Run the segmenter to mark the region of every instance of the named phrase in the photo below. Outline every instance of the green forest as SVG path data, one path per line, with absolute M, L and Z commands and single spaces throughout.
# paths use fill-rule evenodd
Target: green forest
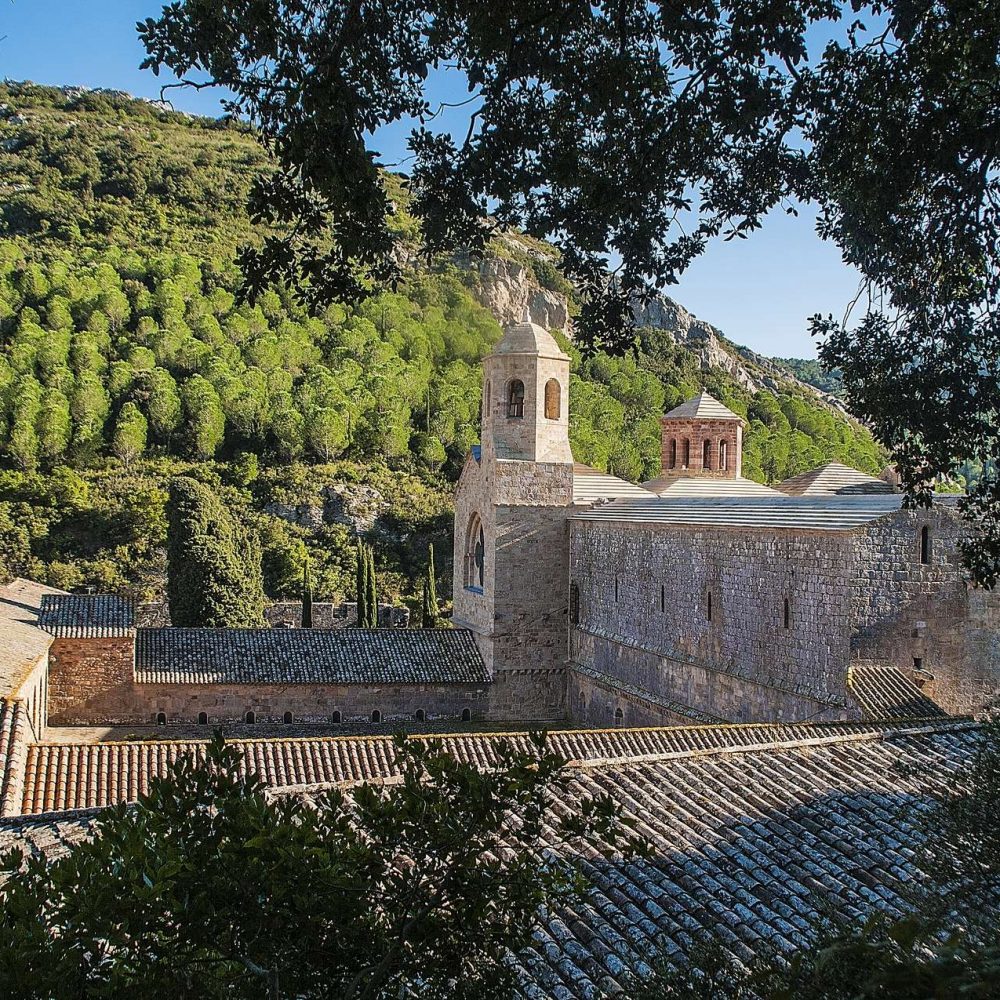
M 149 598 L 163 593 L 166 486 L 179 471 L 208 483 L 262 536 L 266 592 L 273 598 L 296 594 L 308 553 L 317 599 L 353 597 L 354 523 L 287 515 L 328 506 L 332 490 L 354 489 L 377 510 L 361 527 L 375 547 L 381 594 L 417 603 L 427 542 L 449 553 L 451 494 L 465 456 L 479 435 L 480 361 L 500 336 L 500 326 L 474 296 L 478 272 L 444 260 L 414 266 L 405 283 L 354 308 L 335 306 L 311 316 L 286 289 L 272 289 L 252 304 L 241 301 L 237 248 L 261 235 L 246 216 L 245 201 L 251 180 L 269 161 L 251 133 L 236 122 L 194 118 L 119 94 L 8 84 L 0 86 L 0 556 L 5 574 L 27 575 L 71 590 L 87 586 Z M 782 392 L 745 392 L 721 370 L 702 371 L 696 357 L 663 331 L 642 330 L 633 356 L 583 358 L 565 336 L 560 341 L 573 358 L 571 435 L 575 459 L 638 482 L 659 472 L 659 415 L 703 387 L 748 419 L 743 475 L 770 483 L 832 459 L 875 473 L 885 462 L 870 435 L 791 381 Z M 566 290 L 552 251 L 524 240 L 524 257 L 541 285 Z M 405 213 L 405 184 L 390 176 L 403 233 L 415 224 Z M 450 591 L 448 560 L 440 559 L 442 594 Z

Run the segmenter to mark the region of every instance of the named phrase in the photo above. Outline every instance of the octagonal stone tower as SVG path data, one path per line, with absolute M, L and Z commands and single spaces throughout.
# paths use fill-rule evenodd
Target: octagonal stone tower
M 741 475 L 744 420 L 705 391 L 671 410 L 661 418 L 661 479 L 675 477 L 699 477 L 719 479 L 739 479 Z
M 498 719 L 550 720 L 564 717 L 568 590 L 568 517 L 573 502 L 573 460 L 568 437 L 569 359 L 544 328 L 526 321 L 509 327 L 491 355 L 484 359 L 482 445 L 468 456 L 456 493 L 454 556 L 454 624 L 473 631 L 492 676 L 491 715 Z

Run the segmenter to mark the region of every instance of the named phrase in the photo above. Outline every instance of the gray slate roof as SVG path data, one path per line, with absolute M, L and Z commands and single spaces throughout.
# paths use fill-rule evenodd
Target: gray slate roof
M 864 719 L 897 720 L 920 718 L 947 717 L 947 713 L 921 690 L 917 685 L 894 666 L 880 663 L 861 663 L 851 665 L 848 677 L 848 689 L 862 710 Z
M 851 730 L 767 747 L 726 748 L 573 764 L 564 805 L 605 794 L 619 805 L 654 849 L 650 860 L 623 861 L 612 849 L 578 851 L 554 842 L 552 850 L 573 855 L 590 887 L 584 900 L 546 913 L 530 947 L 516 959 L 529 1000 L 590 1000 L 628 986 L 631 975 L 642 975 L 654 957 L 688 954 L 695 943 L 714 938 L 743 961 L 765 948 L 791 949 L 802 944 L 810 922 L 825 905 L 855 921 L 877 908 L 895 917 L 905 911 L 899 883 L 920 880 L 917 812 L 926 808 L 928 797 L 945 790 L 955 771 L 971 759 L 981 739 L 976 725 L 945 724 L 865 733 Z M 0 821 L 0 851 L 16 845 L 55 857 L 89 834 L 92 813 Z M 324 789 L 322 785 L 298 791 L 310 798 Z
M 458 629 L 376 629 L 166 628 L 137 629 L 135 652 L 135 676 L 138 683 L 272 684 L 388 684 L 489 683 L 489 675 L 470 631 Z
M 742 421 L 742 418 L 708 393 L 703 392 L 685 401 L 665 414 L 665 418 L 692 418 L 733 420 Z
M 890 494 L 895 492 L 889 483 L 837 462 L 829 462 L 816 468 L 789 478 L 778 484 L 777 489 L 789 495 L 798 496 L 822 496 L 872 494 Z
M 49 594 L 42 598 L 39 625 L 55 637 L 119 637 L 129 635 L 135 626 L 135 610 L 132 600 L 110 595 Z
M 642 487 L 580 463 L 575 463 L 573 470 L 573 503 L 590 503 L 611 498 L 632 497 L 644 498 L 650 496 L 649 491 Z
M 824 531 L 850 531 L 901 509 L 902 495 L 886 495 L 819 497 L 792 497 L 778 494 L 772 497 L 652 497 L 648 500 L 632 499 L 619 500 L 575 514 L 573 520 L 595 520 L 638 523 L 773 529 L 783 528 Z

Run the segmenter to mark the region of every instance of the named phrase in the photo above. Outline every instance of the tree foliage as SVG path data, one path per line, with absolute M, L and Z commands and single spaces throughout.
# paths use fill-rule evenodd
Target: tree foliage
M 199 74 L 231 91 L 230 108 L 251 120 L 276 151 L 278 171 L 255 184 L 250 203 L 278 231 L 243 256 L 252 293 L 273 281 L 297 285 L 311 303 L 357 299 L 397 279 L 403 230 L 392 228 L 395 208 L 370 145 L 380 126 L 410 124 L 411 190 L 423 250 L 483 249 L 495 225 L 554 240 L 583 300 L 576 334 L 584 347 L 621 353 L 633 347 L 632 304 L 670 284 L 712 239 L 749 236 L 769 210 L 809 199 L 820 206 L 819 230 L 860 273 L 866 306 L 857 325 L 814 316 L 825 365 L 842 371 L 848 403 L 891 450 L 912 503 L 928 504 L 935 478 L 971 461 L 986 466 L 1000 448 L 1000 175 L 996 137 L 1000 121 L 1000 17 L 995 0 L 852 0 L 767 0 L 694 6 L 617 0 L 575 5 L 519 0 L 498 7 L 456 0 L 401 0 L 379 4 L 304 3 L 299 0 L 206 4 L 181 0 L 138 26 L 150 69 Z M 964 556 L 976 579 L 991 587 L 1000 577 L 1000 479 L 982 477 L 963 506 L 972 528 Z M 429 95 L 443 66 L 468 89 L 468 117 L 453 133 L 441 127 Z
M 501 746 L 497 768 L 482 772 L 431 746 L 399 738 L 394 749 L 402 780 L 396 783 L 327 791 L 308 802 L 301 796 L 271 796 L 255 774 L 244 772 L 239 755 L 215 736 L 203 765 L 183 756 L 137 805 L 111 807 L 95 820 L 94 837 L 52 863 L 13 855 L 5 860 L 9 878 L 0 884 L 0 982 L 22 1000 L 60 1000 L 85 996 L 233 998 L 282 997 L 381 1000 L 400 997 L 512 998 L 515 975 L 505 956 L 528 943 L 541 906 L 569 898 L 582 888 L 577 872 L 545 850 L 547 840 L 582 845 L 596 837 L 629 853 L 643 849 L 607 798 L 585 799 L 573 811 L 556 807 L 568 779 L 561 759 L 547 751 L 540 736 L 528 752 Z
M 177 477 L 171 482 L 168 506 L 167 557 L 167 594 L 172 624 L 181 627 L 250 627 L 263 625 L 264 596 L 260 544 L 255 532 L 246 527 L 227 510 L 209 487 L 189 477 Z

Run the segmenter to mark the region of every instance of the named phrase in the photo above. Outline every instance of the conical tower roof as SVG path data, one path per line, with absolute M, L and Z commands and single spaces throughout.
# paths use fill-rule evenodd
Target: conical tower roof
M 702 392 L 687 400 L 665 414 L 665 418 L 689 419 L 693 418 L 742 421 L 742 418 L 712 396 L 706 392 Z

